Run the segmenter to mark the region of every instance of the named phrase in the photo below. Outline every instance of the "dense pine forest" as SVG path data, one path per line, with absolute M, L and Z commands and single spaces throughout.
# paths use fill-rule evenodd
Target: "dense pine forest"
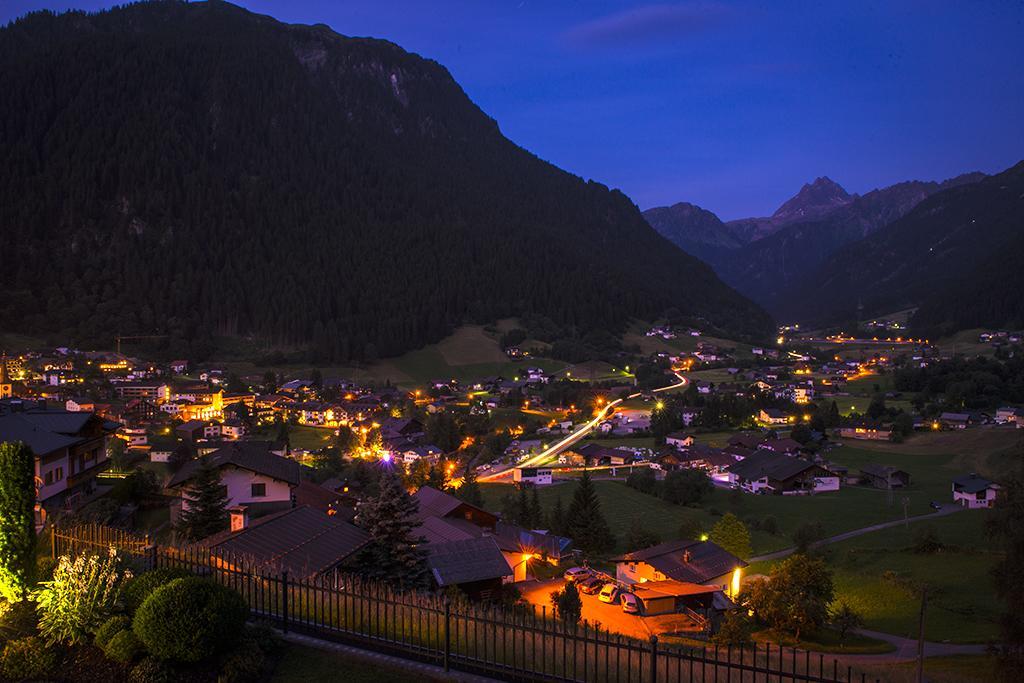
M 652 319 L 672 307 L 709 328 L 739 336 L 763 336 L 771 326 L 768 315 L 720 282 L 708 267 L 655 234 L 626 195 L 561 171 L 504 139 L 496 123 L 475 106 L 443 67 L 382 40 L 345 38 L 322 26 L 289 26 L 224 3 L 154 2 L 89 15 L 34 13 L 0 30 L 0 219 L 4 267 L 0 269 L 0 326 L 12 331 L 63 336 L 80 344 L 109 345 L 115 334 L 167 334 L 167 352 L 203 357 L 221 337 L 248 336 L 269 344 L 310 348 L 315 358 L 340 362 L 391 355 L 438 340 L 464 321 L 485 322 L 511 315 L 545 316 L 571 336 L 597 329 L 620 330 L 633 318 Z

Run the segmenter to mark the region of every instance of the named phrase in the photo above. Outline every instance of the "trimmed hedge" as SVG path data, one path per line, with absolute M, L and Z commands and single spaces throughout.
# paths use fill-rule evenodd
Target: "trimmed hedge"
M 108 619 L 96 632 L 94 638 L 94 645 L 102 650 L 113 637 L 122 631 L 131 629 L 131 621 L 128 617 L 121 615 L 117 615 Z
M 174 666 L 169 663 L 154 657 L 147 657 L 133 667 L 128 677 L 128 683 L 179 683 L 184 679 Z
M 191 573 L 185 570 L 177 568 L 158 568 L 138 575 L 131 580 L 125 587 L 122 593 L 122 599 L 127 613 L 133 615 L 136 611 L 156 589 L 176 579 L 190 577 Z
M 122 663 L 130 663 L 142 656 L 144 653 L 144 647 L 136 635 L 130 630 L 122 630 L 111 637 L 104 649 L 104 653 L 108 659 Z
M 192 663 L 206 659 L 233 646 L 243 634 L 249 609 L 242 597 L 236 592 L 205 579 L 190 577 L 177 579 L 154 590 L 136 612 L 133 623 L 133 630 L 151 654 L 161 659 Z

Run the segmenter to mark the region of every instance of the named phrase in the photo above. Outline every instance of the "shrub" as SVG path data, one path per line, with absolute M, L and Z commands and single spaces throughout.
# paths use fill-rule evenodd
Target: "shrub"
M 268 659 L 266 654 L 254 640 L 243 639 L 235 649 L 228 654 L 221 665 L 217 683 L 244 683 L 248 681 L 259 680 L 267 666 Z
M 135 614 L 133 629 L 150 653 L 160 658 L 185 662 L 197 662 L 232 646 L 241 634 L 248 612 L 247 605 L 238 593 L 210 581 L 194 577 L 176 579 L 156 589 L 144 602 Z
M 81 643 L 109 618 L 119 598 L 124 583 L 132 577 L 130 571 L 123 570 L 116 551 L 112 550 L 107 556 L 82 556 L 72 559 L 67 556 L 61 557 L 52 580 L 45 583 L 33 594 L 38 606 L 40 632 L 51 645 L 60 642 Z
M 129 663 L 140 657 L 144 652 L 144 647 L 135 634 L 130 630 L 122 630 L 111 637 L 109 641 L 103 649 L 104 653 L 108 659 L 122 663 Z
M 36 572 L 35 577 L 37 581 L 46 581 L 51 580 L 57 565 L 57 561 L 48 555 L 44 555 L 39 557 L 36 561 Z
M 244 639 L 254 642 L 263 652 L 269 655 L 273 655 L 277 653 L 282 649 L 284 642 L 276 631 L 271 627 L 262 623 L 258 623 L 253 625 L 246 625 Z
M 135 577 L 125 586 L 122 596 L 125 609 L 132 616 L 154 590 L 176 579 L 192 576 L 188 571 L 177 568 L 159 568 L 141 574 Z
M 25 636 L 36 635 L 38 631 L 38 617 L 35 603 L 27 600 L 14 603 L 9 603 L 0 599 L 0 636 L 8 640 Z
M 112 638 L 120 632 L 131 628 L 131 620 L 127 617 L 122 615 L 118 615 L 112 617 L 102 624 L 96 632 L 94 638 L 94 645 L 99 648 L 103 649 Z
M 0 656 L 0 672 L 6 678 L 14 680 L 34 680 L 46 677 L 56 666 L 56 654 L 39 636 L 31 636 L 8 642 Z
M 147 657 L 133 667 L 128 677 L 129 683 L 179 683 L 181 677 L 178 671 L 169 663 L 153 657 Z

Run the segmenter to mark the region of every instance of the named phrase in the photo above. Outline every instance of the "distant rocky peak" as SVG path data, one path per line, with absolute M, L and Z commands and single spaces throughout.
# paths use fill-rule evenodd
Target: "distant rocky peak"
M 838 184 L 826 176 L 816 178 L 813 183 L 805 184 L 797 194 L 786 202 L 773 214 L 772 218 L 778 220 L 795 220 L 812 218 L 822 214 L 852 201 L 853 197 Z

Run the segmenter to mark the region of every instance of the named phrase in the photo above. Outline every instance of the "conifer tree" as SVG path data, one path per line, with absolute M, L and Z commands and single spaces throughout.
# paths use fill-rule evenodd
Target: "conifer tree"
M 23 443 L 17 442 L 0 443 L 0 595 L 11 603 L 25 599 L 31 581 L 36 537 L 34 527 L 35 486 L 33 452 Z
M 472 468 L 468 468 L 464 478 L 463 485 L 456 490 L 456 496 L 461 500 L 471 505 L 482 507 L 483 503 L 482 494 L 477 481 L 476 475 Z
M 564 509 L 560 495 L 553 505 L 548 518 L 548 528 L 550 533 L 561 536 L 567 536 L 566 523 L 566 517 Z
M 393 583 L 403 588 L 420 588 L 426 586 L 427 572 L 424 553 L 421 547 L 423 539 L 416 536 L 418 501 L 408 494 L 394 470 L 387 470 L 380 477 L 378 495 L 359 503 L 355 522 L 369 533 L 371 540 L 361 554 L 360 571 L 369 578 Z
M 586 553 L 598 553 L 610 550 L 614 547 L 615 540 L 604 517 L 589 471 L 584 470 L 566 515 L 566 531 L 579 549 Z
M 533 529 L 538 529 L 544 527 L 544 514 L 540 503 L 538 491 L 535 485 L 531 491 L 531 495 L 528 508 L 529 512 L 529 524 L 525 525 Z
M 226 510 L 228 501 L 226 490 L 221 484 L 219 471 L 205 456 L 192 480 L 192 484 L 188 489 L 188 506 L 183 508 L 178 524 L 178 531 L 189 541 L 197 541 L 228 528 L 228 514 Z

